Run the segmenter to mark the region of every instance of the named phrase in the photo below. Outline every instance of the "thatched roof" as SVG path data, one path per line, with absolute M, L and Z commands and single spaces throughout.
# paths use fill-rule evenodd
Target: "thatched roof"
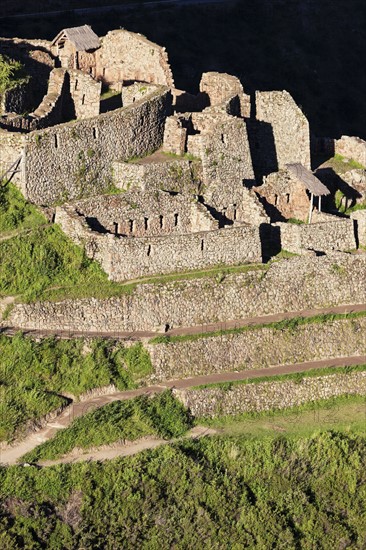
M 315 177 L 311 171 L 305 168 L 302 164 L 298 163 L 292 164 L 286 164 L 288 171 L 302 183 L 308 191 L 316 196 L 323 196 L 331 194 L 328 189 L 319 179 Z
M 75 47 L 76 51 L 85 51 L 92 50 L 96 49 L 100 47 L 100 43 L 99 38 L 94 32 L 89 25 L 82 25 L 84 26 L 63 29 L 56 37 L 51 44 L 54 45 L 62 39 L 67 39 L 72 42 Z

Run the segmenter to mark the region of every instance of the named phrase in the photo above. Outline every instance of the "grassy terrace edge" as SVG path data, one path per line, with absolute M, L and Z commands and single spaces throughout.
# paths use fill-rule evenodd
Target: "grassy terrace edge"
M 230 382 L 226 382 L 197 385 L 189 388 L 193 390 L 216 389 L 220 389 L 225 391 L 229 391 L 238 386 L 252 384 L 259 384 L 267 382 L 281 383 L 285 381 L 292 381 L 299 384 L 303 381 L 304 378 L 316 378 L 331 375 L 351 374 L 353 373 L 366 371 L 366 364 L 360 364 L 362 365 L 357 365 L 342 367 L 326 367 L 315 369 L 315 368 L 307 371 L 283 374 L 274 374 L 255 378 L 251 378 L 240 380 L 235 380 Z
M 210 332 L 204 332 L 196 334 L 192 334 L 172 336 L 167 335 L 154 337 L 149 340 L 149 344 L 155 345 L 160 344 L 165 344 L 178 343 L 188 341 L 194 341 L 207 338 L 219 337 L 225 335 L 232 335 L 259 330 L 265 328 L 283 331 L 293 331 L 301 326 L 311 324 L 319 324 L 341 320 L 350 320 L 366 317 L 366 311 L 362 311 L 342 314 L 338 313 L 321 314 L 316 316 L 306 317 L 300 316 L 273 322 L 254 324 L 250 324 L 240 327 L 228 329 L 224 329 Z

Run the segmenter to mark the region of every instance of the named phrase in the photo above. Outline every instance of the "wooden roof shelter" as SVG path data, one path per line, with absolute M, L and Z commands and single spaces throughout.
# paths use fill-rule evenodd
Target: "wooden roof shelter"
M 100 47 L 100 41 L 98 36 L 97 36 L 89 25 L 82 25 L 84 26 L 63 29 L 55 38 L 52 42 L 52 45 L 58 45 L 63 43 L 68 39 L 74 46 L 76 51 L 83 51 L 94 50 Z
M 302 164 L 298 163 L 288 164 L 286 165 L 289 172 L 299 180 L 305 187 L 309 192 L 316 196 L 325 196 L 330 194 L 330 192 L 326 186 L 317 178 L 313 174 L 310 170 L 306 169 Z
M 311 223 L 313 206 L 313 200 L 314 196 L 318 196 L 318 204 L 319 212 L 321 212 L 321 197 L 331 194 L 326 186 L 317 178 L 314 175 L 311 171 L 305 168 L 302 164 L 298 163 L 294 163 L 292 164 L 288 164 L 286 165 L 289 172 L 301 182 L 304 186 L 311 194 L 310 207 L 308 221 L 308 223 Z

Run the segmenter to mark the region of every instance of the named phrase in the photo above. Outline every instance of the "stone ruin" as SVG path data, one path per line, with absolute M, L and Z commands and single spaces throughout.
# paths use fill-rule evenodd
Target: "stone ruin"
M 223 73 L 209 72 L 203 74 L 197 96 L 175 88 L 166 50 L 140 35 L 122 29 L 112 31 L 100 39 L 88 25 L 60 31 L 53 42 L 0 38 L 0 51 L 22 62 L 31 77 L 29 82 L 11 90 L 1 98 L 0 129 L 0 176 L 13 179 L 28 200 L 42 207 L 52 207 L 56 202 L 55 220 L 74 241 L 84 246 L 88 255 L 99 261 L 112 280 L 119 281 L 150 274 L 200 268 L 222 264 L 257 262 L 283 248 L 298 254 L 309 252 L 320 254 L 355 248 L 365 240 L 363 213 L 344 219 L 322 213 L 321 199 L 315 199 L 303 180 L 315 178 L 311 172 L 310 132 L 307 119 L 287 91 L 257 92 L 252 100 L 237 77 Z M 344 136 L 335 142 L 337 151 L 360 162 L 365 161 L 365 141 Z M 295 175 L 291 167 L 298 166 L 303 177 Z M 104 194 L 117 189 L 121 193 L 112 197 Z

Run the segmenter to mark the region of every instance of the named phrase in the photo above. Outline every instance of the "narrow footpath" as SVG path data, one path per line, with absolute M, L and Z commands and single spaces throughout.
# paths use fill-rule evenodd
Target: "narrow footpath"
M 7 465 L 14 465 L 26 453 L 53 437 L 59 430 L 67 428 L 73 420 L 91 411 L 115 401 L 130 399 L 142 395 L 153 395 L 162 392 L 168 388 L 185 389 L 201 385 L 230 382 L 284 374 L 304 372 L 314 369 L 319 369 L 327 367 L 334 367 L 360 365 L 366 363 L 366 355 L 350 357 L 340 357 L 323 360 L 300 363 L 289 365 L 281 365 L 260 369 L 256 369 L 238 372 L 232 372 L 212 374 L 177 380 L 172 380 L 156 385 L 104 395 L 73 403 L 64 409 L 61 414 L 49 422 L 40 430 L 32 433 L 23 440 L 0 450 L 0 463 Z

